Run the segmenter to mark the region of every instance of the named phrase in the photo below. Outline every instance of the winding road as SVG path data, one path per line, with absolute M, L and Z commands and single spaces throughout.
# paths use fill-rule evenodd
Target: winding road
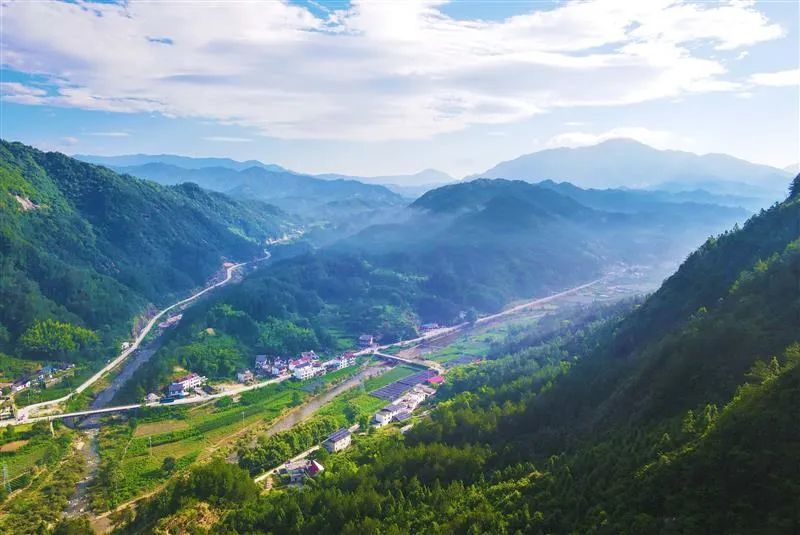
M 209 291 L 230 281 L 235 270 L 247 264 L 247 262 L 228 267 L 225 279 L 195 294 L 164 309 L 150 321 L 137 338 L 133 345 L 70 394 L 59 399 L 28 406 L 20 410 L 17 419 L 0 421 L 0 427 L 24 421 L 27 423 L 134 410 L 144 407 L 152 407 L 202 403 L 214 399 L 227 396 L 233 396 L 242 392 L 264 387 L 291 378 L 285 376 L 249 385 L 243 385 L 215 394 L 183 398 L 167 404 L 157 402 L 134 404 L 66 413 L 60 413 L 35 417 L 30 416 L 31 409 L 52 406 L 67 400 L 76 393 L 80 393 L 121 362 L 135 350 L 159 318 L 172 309 L 189 302 Z M 408 359 L 379 353 L 393 347 L 407 347 L 455 333 L 472 326 L 468 321 L 460 324 L 431 331 L 413 339 L 358 350 L 354 355 L 376 354 L 381 357 L 430 367 L 441 373 L 442 368 L 439 364 L 424 360 Z M 482 317 L 476 320 L 475 324 L 485 324 L 520 312 L 528 308 L 544 304 L 562 297 L 571 295 L 601 282 L 604 277 L 546 297 L 530 300 L 495 314 Z M 258 262 L 270 257 L 268 256 L 252 261 Z
M 56 399 L 29 405 L 18 410 L 16 422 L 26 421 L 27 422 L 47 419 L 47 417 L 37 418 L 30 418 L 30 414 L 49 407 L 58 405 L 81 393 L 123 362 L 137 349 L 160 319 L 172 310 L 195 300 L 207 293 L 231 281 L 236 270 L 248 264 L 260 262 L 269 258 L 271 254 L 267 252 L 265 256 L 252 261 L 239 263 L 226 268 L 226 275 L 224 279 L 205 288 L 159 311 L 147 324 L 128 348 L 124 350 L 115 358 L 67 395 Z M 11 420 L 3 422 L 4 426 L 15 421 Z M 54 417 L 62 418 L 67 416 L 62 414 Z

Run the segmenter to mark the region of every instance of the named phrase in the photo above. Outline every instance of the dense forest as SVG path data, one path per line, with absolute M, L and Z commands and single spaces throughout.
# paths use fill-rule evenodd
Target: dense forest
M 545 337 L 521 338 L 498 350 L 487 363 L 452 372 L 435 411 L 404 436 L 385 432 L 359 439 L 349 452 L 327 458 L 326 472 L 301 491 L 275 491 L 259 496 L 237 467 L 212 464 L 173 484 L 142 508 L 122 532 L 138 533 L 160 526 L 188 525 L 204 507 L 213 509 L 215 521 L 207 527 L 215 532 L 303 534 L 336 533 L 794 533 L 800 526 L 800 464 L 800 422 L 796 408 L 800 400 L 800 176 L 787 200 L 751 218 L 745 225 L 707 241 L 644 303 L 627 303 L 595 311 Z
M 99 355 L 99 348 L 107 348 L 115 337 L 129 332 L 132 319 L 150 303 L 165 304 L 173 297 L 205 283 L 226 259 L 246 260 L 262 255 L 265 239 L 282 235 L 293 221 L 276 207 L 258 201 L 235 201 L 219 193 L 207 192 L 192 184 L 167 187 L 114 172 L 55 153 L 45 153 L 18 143 L 1 142 L 0 150 L 0 352 L 35 359 L 81 359 Z M 83 330 L 93 331 L 97 336 L 88 336 Z
M 332 350 L 347 348 L 360 333 L 372 333 L 385 343 L 414 337 L 419 323 L 455 324 L 472 314 L 497 312 L 514 299 L 546 295 L 594 279 L 623 263 L 660 264 L 682 256 L 687 243 L 743 216 L 742 210 L 718 206 L 702 206 L 703 216 L 681 216 L 692 211 L 672 202 L 629 202 L 629 214 L 592 209 L 557 191 L 518 181 L 478 180 L 432 190 L 410 205 L 397 223 L 374 225 L 321 249 L 305 249 L 299 244 L 276 252 L 272 265 L 253 274 L 236 287 L 221 291 L 208 303 L 190 310 L 159 356 L 142 369 L 121 394 L 120 400 L 133 401 L 164 382 L 176 363 L 219 378 L 246 364 L 258 353 L 286 354 L 305 348 Z M 586 191 L 589 199 L 606 194 Z M 225 357 L 218 351 L 224 345 Z

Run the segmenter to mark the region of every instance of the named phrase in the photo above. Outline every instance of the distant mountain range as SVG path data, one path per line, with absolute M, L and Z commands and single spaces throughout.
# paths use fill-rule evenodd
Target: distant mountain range
M 222 168 L 241 171 L 254 167 L 277 173 L 285 173 L 305 177 L 312 177 L 324 180 L 355 180 L 366 184 L 383 185 L 401 194 L 414 197 L 439 185 L 457 180 L 446 173 L 433 169 L 426 169 L 414 174 L 404 175 L 370 176 L 359 176 L 331 173 L 314 175 L 290 170 L 276 164 L 269 164 L 256 160 L 239 161 L 227 158 L 200 158 L 166 154 L 156 155 L 139 154 L 112 156 L 79 155 L 73 156 L 79 160 L 116 169 L 131 169 L 145 166 L 152 167 L 152 164 L 162 164 L 182 169 L 193 170 L 208 168 Z
M 225 193 L 236 198 L 266 201 L 287 211 L 315 221 L 326 219 L 338 220 L 353 215 L 382 209 L 390 206 L 403 205 L 407 202 L 399 195 L 380 185 L 367 184 L 354 180 L 336 179 L 326 180 L 312 176 L 299 174 L 288 171 L 275 171 L 265 167 L 253 166 L 240 170 L 219 166 L 199 168 L 187 168 L 159 162 L 152 162 L 143 165 L 112 167 L 115 171 L 169 185 L 192 182 L 206 189 Z
M 677 191 L 704 189 L 713 194 L 754 196 L 771 201 L 784 197 L 791 176 L 786 170 L 755 164 L 723 154 L 696 155 L 688 152 L 669 150 L 658 150 L 630 139 L 612 139 L 593 146 L 543 150 L 501 163 L 474 177 L 519 179 L 538 183 L 544 180 L 567 181 L 582 187 L 631 187 Z
M 363 177 L 335 174 L 329 174 L 315 175 L 319 178 L 328 179 L 344 179 L 357 180 L 366 183 L 384 185 L 391 190 L 406 197 L 415 198 L 427 191 L 446 184 L 455 182 L 458 180 L 444 172 L 433 169 L 426 169 L 417 173 L 409 175 L 395 175 Z
M 73 158 L 89 163 L 106 166 L 112 168 L 141 166 L 149 164 L 164 164 L 185 169 L 199 169 L 211 167 L 218 167 L 236 170 L 241 170 L 256 167 L 278 172 L 289 171 L 277 164 L 266 164 L 256 160 L 239 161 L 228 158 L 203 158 L 166 154 L 156 155 L 140 154 L 109 156 L 86 155 L 76 154 Z
M 752 163 L 723 154 L 698 155 L 688 152 L 656 149 L 631 139 L 613 139 L 589 147 L 549 149 L 521 156 L 513 160 L 502 162 L 482 173 L 471 175 L 465 178 L 498 178 L 517 179 L 537 183 L 547 180 L 571 183 L 581 187 L 596 188 L 621 188 L 658 191 L 681 195 L 673 200 L 742 206 L 750 210 L 758 209 L 785 196 L 787 183 L 798 172 L 797 165 L 781 169 Z M 152 179 L 164 183 L 177 183 L 166 174 L 178 175 L 177 170 L 225 169 L 239 171 L 255 168 L 282 175 L 285 180 L 291 177 L 313 178 L 330 181 L 355 181 L 371 185 L 380 185 L 405 198 L 412 199 L 440 186 L 459 182 L 455 178 L 441 171 L 430 169 L 407 175 L 359 176 L 331 173 L 314 175 L 299 173 L 274 164 L 268 164 L 257 160 L 239 161 L 226 158 L 198 158 L 165 154 L 159 155 L 134 154 L 118 156 L 75 155 L 77 159 Z M 215 186 L 202 185 L 220 191 L 228 191 L 221 182 L 231 179 L 227 173 L 217 172 L 221 177 Z M 282 195 L 276 191 L 270 198 Z M 152 164 L 171 166 L 160 168 Z

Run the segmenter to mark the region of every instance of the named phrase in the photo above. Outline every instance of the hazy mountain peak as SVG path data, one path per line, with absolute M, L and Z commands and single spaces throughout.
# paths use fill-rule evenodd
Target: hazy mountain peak
M 725 183 L 732 185 L 739 183 L 756 187 L 762 197 L 775 201 L 783 196 L 790 176 L 786 171 L 765 165 L 756 164 L 724 154 L 710 154 L 702 155 L 676 150 L 660 150 L 631 139 L 620 138 L 607 140 L 593 146 L 548 149 L 524 155 L 510 161 L 502 162 L 477 177 L 519 179 L 531 182 L 539 182 L 543 180 L 567 181 L 582 187 L 652 187 L 659 184 L 684 184 L 683 189 L 695 189 L 700 186 L 714 193 L 730 193 L 730 191 L 717 191 L 714 184 Z

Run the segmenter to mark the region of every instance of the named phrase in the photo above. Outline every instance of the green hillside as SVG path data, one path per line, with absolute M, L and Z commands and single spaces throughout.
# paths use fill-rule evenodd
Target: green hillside
M 373 533 L 794 533 L 800 525 L 800 470 L 796 459 L 800 446 L 800 330 L 800 178 L 789 199 L 756 216 L 742 227 L 706 242 L 649 300 L 586 312 L 547 337 L 523 337 L 492 353 L 487 364 L 450 373 L 437 409 L 405 435 L 382 434 L 360 442 L 350 452 L 327 458 L 326 473 L 301 491 L 234 494 L 225 487 L 231 476 L 214 467 L 203 482 L 192 480 L 170 488 L 146 506 L 124 532 L 146 532 L 156 519 L 181 512 L 192 496 L 211 504 L 220 516 L 214 530 L 229 533 L 346 534 Z
M 149 303 L 166 304 L 173 297 L 203 284 L 228 259 L 245 260 L 262 255 L 264 240 L 281 234 L 290 223 L 279 209 L 263 203 L 234 201 L 220 194 L 206 192 L 193 185 L 167 187 L 123 175 L 55 153 L 45 153 L 18 143 L 0 142 L 0 261 L 3 270 L 0 279 L 0 351 L 37 358 L 65 357 L 74 350 L 43 352 L 20 343 L 23 333 L 41 320 L 51 319 L 99 332 L 104 343 L 109 343 L 113 334 L 126 333 L 132 319 Z

